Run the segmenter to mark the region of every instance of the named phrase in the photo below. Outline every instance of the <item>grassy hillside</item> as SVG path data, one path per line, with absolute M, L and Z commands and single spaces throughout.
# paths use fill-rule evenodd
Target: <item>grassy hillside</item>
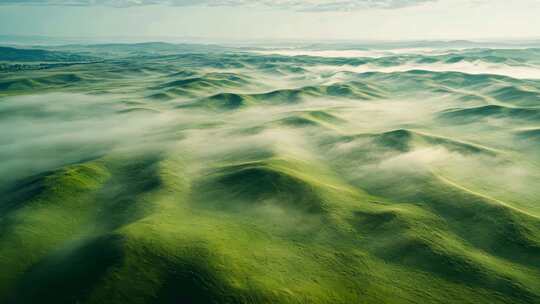
M 329 58 L 306 56 L 262 55 L 239 49 L 153 44 L 54 47 L 51 51 L 101 57 L 97 62 L 9 70 L 0 78 L 0 170 L 0 303 L 491 303 L 540 303 L 540 145 L 539 140 L 540 81 L 525 77 L 440 70 L 458 63 L 483 61 L 499 65 L 499 71 L 523 64 L 535 68 L 537 50 L 462 50 L 443 55 L 391 55 L 379 58 Z M 379 70 L 383 68 L 415 63 L 433 65 L 433 69 Z M 352 72 L 367 65 L 373 70 Z

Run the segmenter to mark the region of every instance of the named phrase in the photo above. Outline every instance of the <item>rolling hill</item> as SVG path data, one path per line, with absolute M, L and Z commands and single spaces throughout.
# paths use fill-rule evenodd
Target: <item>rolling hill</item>
M 72 45 L 5 52 L 9 66 L 29 66 L 46 59 L 65 64 L 36 69 L 5 69 L 0 84 L 0 303 L 439 303 L 534 304 L 540 302 L 540 172 L 539 141 L 540 79 L 510 76 L 512 67 L 539 69 L 536 49 L 453 49 L 442 55 L 388 53 L 380 57 L 329 57 L 264 54 L 248 48 L 152 43 L 144 44 Z M 481 73 L 450 70 L 471 63 L 497 65 Z M 93 57 L 99 60 L 73 64 L 72 59 Z M 319 50 L 324 46 L 312 45 L 306 51 Z

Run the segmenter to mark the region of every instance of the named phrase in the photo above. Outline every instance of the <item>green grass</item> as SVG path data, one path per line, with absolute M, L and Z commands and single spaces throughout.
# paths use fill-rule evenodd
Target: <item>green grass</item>
M 536 95 L 540 90 L 540 82 L 503 76 L 421 71 L 386 73 L 321 72 L 317 67 L 337 69 L 369 63 L 383 67 L 418 62 L 438 64 L 479 60 L 500 64 L 534 63 L 534 50 L 468 50 L 451 55 L 362 59 L 268 56 L 243 53 L 198 52 L 176 53 L 181 46 L 145 44 L 58 47 L 102 57 L 102 61 L 86 64 L 10 70 L 0 83 L 0 227 L 0 303 L 536 303 L 540 302 L 540 167 Z

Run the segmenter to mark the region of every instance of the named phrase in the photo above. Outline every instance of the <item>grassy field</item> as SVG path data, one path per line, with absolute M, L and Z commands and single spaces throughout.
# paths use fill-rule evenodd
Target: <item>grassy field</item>
M 399 54 L 373 58 L 337 58 L 264 54 L 219 47 L 151 44 L 74 46 L 24 49 L 6 48 L 0 57 L 0 290 L 0 303 L 529 303 L 540 303 L 540 83 L 527 73 L 540 70 L 539 50 L 470 49 L 436 54 Z

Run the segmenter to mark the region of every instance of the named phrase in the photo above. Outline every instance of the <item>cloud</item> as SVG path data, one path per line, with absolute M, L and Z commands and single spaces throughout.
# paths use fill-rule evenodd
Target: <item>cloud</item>
M 374 8 L 385 9 L 393 9 L 417 5 L 428 2 L 433 2 L 438 0 L 0 0 L 0 4 L 7 5 L 46 5 L 69 6 L 97 6 L 126 7 L 150 5 L 191 6 L 253 7 L 260 7 L 292 10 L 299 11 L 349 11 Z

